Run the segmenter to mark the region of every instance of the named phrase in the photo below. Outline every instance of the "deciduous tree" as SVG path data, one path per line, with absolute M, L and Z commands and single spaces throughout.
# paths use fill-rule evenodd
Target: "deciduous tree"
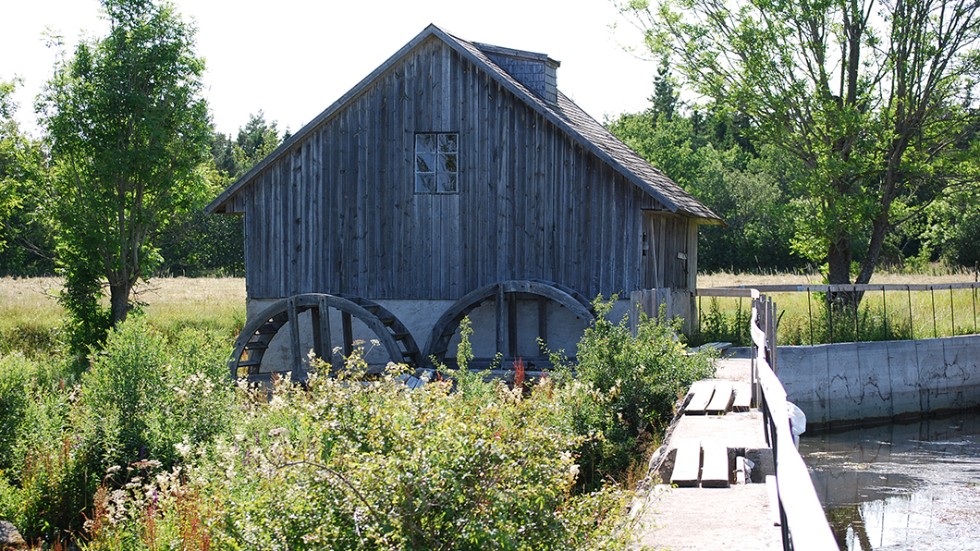
M 977 51 L 980 23 L 977 0 L 657 0 L 614 0 L 624 14 L 644 31 L 649 48 L 670 57 L 694 92 L 748 118 L 759 139 L 795 157 L 805 169 L 805 177 L 797 180 L 794 248 L 812 259 L 827 263 L 830 283 L 849 283 L 856 250 L 863 254 L 855 283 L 869 282 L 887 236 L 901 220 L 894 216 L 897 209 L 914 214 L 950 187 L 977 181 L 963 138 L 977 118 L 973 105 L 980 61 Z
M 100 339 L 107 326 L 125 319 L 131 307 L 132 288 L 159 260 L 153 239 L 175 214 L 195 202 L 195 197 L 206 190 L 200 168 L 208 156 L 209 134 L 207 106 L 200 93 L 203 62 L 194 55 L 194 31 L 168 3 L 145 0 L 101 0 L 111 26 L 107 37 L 80 42 L 72 55 L 59 62 L 39 104 L 54 158 L 58 254 L 67 281 L 63 301 L 75 319 L 76 349 Z M 104 284 L 108 286 L 111 304 L 108 311 L 100 304 Z

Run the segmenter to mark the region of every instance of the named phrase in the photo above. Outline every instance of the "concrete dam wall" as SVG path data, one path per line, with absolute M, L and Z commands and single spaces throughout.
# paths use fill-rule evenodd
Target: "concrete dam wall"
M 779 346 L 777 354 L 777 374 L 788 394 L 788 399 L 798 405 L 806 414 L 808 426 L 819 428 L 857 424 L 870 421 L 909 418 L 949 411 L 980 408 L 980 335 L 907 341 L 866 342 L 807 346 Z

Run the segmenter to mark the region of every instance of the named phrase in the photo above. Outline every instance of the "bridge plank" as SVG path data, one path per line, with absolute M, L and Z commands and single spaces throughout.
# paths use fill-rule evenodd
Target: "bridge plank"
M 671 484 L 681 487 L 697 487 L 700 475 L 701 459 L 701 449 L 700 442 L 695 439 L 684 439 L 679 441 L 677 446 L 674 465 L 671 476 Z
M 704 488 L 728 488 L 730 485 L 730 474 L 728 448 L 724 445 L 716 442 L 706 443 L 703 447 L 703 465 L 701 479 L 701 486 Z
M 692 396 L 685 409 L 685 414 L 696 415 L 704 415 L 710 401 L 714 393 L 715 386 L 713 381 L 702 380 L 697 382 L 692 385 L 690 392 Z
M 751 410 L 751 385 L 747 382 L 741 382 L 733 384 L 733 389 L 735 394 L 732 406 L 732 410 L 736 412 L 745 412 Z
M 733 398 L 733 388 L 730 382 L 720 381 L 715 383 L 713 396 L 705 409 L 705 413 L 710 414 L 725 414 L 731 406 Z

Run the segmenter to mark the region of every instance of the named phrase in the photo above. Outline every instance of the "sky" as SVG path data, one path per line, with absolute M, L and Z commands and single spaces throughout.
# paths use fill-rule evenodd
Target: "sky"
M 233 134 L 254 114 L 263 111 L 267 121 L 277 121 L 279 130 L 298 130 L 375 69 L 432 22 L 462 39 L 543 53 L 562 63 L 557 74 L 559 88 L 600 122 L 611 116 L 646 109 L 656 68 L 655 63 L 627 50 L 642 45 L 639 33 L 618 14 L 609 0 L 266 0 L 173 0 L 178 12 L 196 25 L 196 53 L 205 59 L 204 91 L 217 131 Z M 20 78 L 22 83 L 15 98 L 19 105 L 17 116 L 23 130 L 38 136 L 33 101 L 52 72 L 58 49 L 47 47 L 46 28 L 63 39 L 70 53 L 80 36 L 103 37 L 108 27 L 97 0 L 0 0 L 4 6 L 0 20 L 0 79 Z

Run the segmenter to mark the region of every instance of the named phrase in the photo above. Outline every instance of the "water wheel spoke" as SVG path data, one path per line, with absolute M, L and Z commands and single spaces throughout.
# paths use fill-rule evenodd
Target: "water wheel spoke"
M 564 286 L 541 280 L 509 280 L 488 285 L 468 293 L 447 309 L 434 326 L 425 350 L 425 361 L 434 357 L 437 365 L 445 360 L 449 345 L 463 318 L 489 300 L 495 301 L 494 308 L 497 351 L 506 353 L 512 358 L 518 355 L 519 350 L 518 333 L 520 314 L 519 302 L 523 300 L 536 300 L 538 317 L 537 322 L 537 334 L 543 341 L 549 337 L 549 314 L 561 309 L 549 309 L 548 303 L 552 301 L 579 319 L 587 323 L 594 319 L 594 311 L 582 295 Z
M 246 325 L 236 342 L 235 350 L 229 362 L 232 377 L 247 375 L 250 380 L 267 379 L 270 371 L 261 369 L 264 353 L 283 326 L 289 325 L 288 344 L 290 361 L 293 365 L 296 379 L 301 380 L 307 376 L 307 366 L 302 347 L 307 319 L 311 326 L 313 353 L 335 368 L 341 368 L 341 359 L 333 351 L 330 309 L 338 310 L 341 318 L 344 354 L 351 355 L 354 347 L 354 331 L 353 318 L 357 318 L 369 330 L 374 333 L 392 361 L 420 364 L 421 358 L 417 345 L 405 326 L 391 313 L 378 304 L 363 298 L 310 293 L 294 296 L 278 301 L 262 312 Z M 309 318 L 300 314 L 309 311 Z M 286 371 L 276 371 L 281 375 Z

